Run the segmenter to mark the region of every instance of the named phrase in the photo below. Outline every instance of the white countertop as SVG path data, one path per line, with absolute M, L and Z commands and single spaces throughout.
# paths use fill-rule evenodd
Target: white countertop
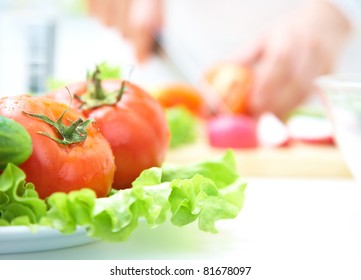
M 0 255 L 0 259 L 14 260 L 31 259 L 84 260 L 88 259 L 99 260 L 161 260 L 243 260 L 267 275 L 273 272 L 280 277 L 284 275 L 286 279 L 298 279 L 296 275 L 312 275 L 309 279 L 360 279 L 361 272 L 358 268 L 361 260 L 361 187 L 352 180 L 338 179 L 285 179 L 249 178 L 244 208 L 235 220 L 222 221 L 218 225 L 219 233 L 214 235 L 197 231 L 195 224 L 181 229 L 168 224 L 150 230 L 144 223 L 137 228 L 128 241 L 121 243 L 94 242 L 89 244 L 65 249 L 21 254 Z

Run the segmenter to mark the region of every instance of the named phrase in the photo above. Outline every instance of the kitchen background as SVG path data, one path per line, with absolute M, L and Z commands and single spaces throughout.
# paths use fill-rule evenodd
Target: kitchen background
M 97 63 L 105 61 L 115 65 L 136 64 L 130 47 L 115 30 L 109 29 L 87 15 L 85 0 L 72 1 L 68 0 L 0 0 L 0 95 L 12 95 L 27 92 L 42 92 L 46 89 L 49 79 L 53 78 L 65 81 L 75 81 L 84 78 L 86 70 L 93 67 Z M 169 21 L 164 30 L 164 45 L 174 61 L 182 71 L 187 74 L 189 79 L 193 82 L 197 79 L 204 68 L 215 60 L 225 58 L 225 54 L 229 54 L 229 46 L 252 39 L 255 34 L 267 26 L 271 18 L 285 11 L 284 6 L 289 7 L 300 1 L 296 0 L 289 1 L 279 0 L 279 6 L 263 1 L 248 1 L 260 12 L 255 16 L 251 15 L 241 19 L 240 25 L 251 24 L 257 28 L 241 34 L 238 39 L 226 28 L 230 21 L 215 21 L 209 24 L 206 29 L 196 28 L 190 19 L 198 17 L 198 21 L 206 20 L 207 14 L 228 13 L 232 19 L 236 16 L 229 6 L 225 6 L 221 11 L 212 9 L 212 0 L 202 19 L 202 13 L 196 13 L 201 9 L 203 1 L 182 1 L 183 9 L 188 9 L 190 17 Z M 169 66 L 165 61 L 158 57 L 154 57 L 146 63 L 135 67 L 131 79 L 146 86 L 151 86 L 159 82 L 175 80 L 181 78 Z M 337 70 L 339 72 L 361 72 L 361 33 L 359 29 L 348 43 Z M 225 31 L 223 40 L 215 37 L 212 44 L 217 45 L 217 48 L 212 48 L 197 40 L 197 33 L 208 39 L 212 37 L 213 33 L 217 33 L 217 29 Z M 176 17 L 179 6 L 175 0 L 167 0 L 167 15 L 172 18 Z M 188 50 L 189 46 L 183 44 L 191 35 L 195 38 L 193 54 Z M 179 36 L 175 41 L 172 35 L 175 31 Z M 209 54 L 200 59 L 197 53 Z
M 32 1 L 8 0 L 0 0 L 0 96 L 20 94 L 27 92 L 40 93 L 47 89 L 49 81 L 53 79 L 70 82 L 84 79 L 87 70 L 92 68 L 96 63 L 108 62 L 112 65 L 134 65 L 135 61 L 130 47 L 115 30 L 108 29 L 92 18 L 87 15 L 84 1 L 73 1 L 69 0 L 51 1 L 36 0 Z M 156 58 L 152 58 L 147 64 L 137 66 L 136 71 L 132 71 L 132 80 L 148 84 L 154 81 L 171 80 L 175 78 L 169 70 Z

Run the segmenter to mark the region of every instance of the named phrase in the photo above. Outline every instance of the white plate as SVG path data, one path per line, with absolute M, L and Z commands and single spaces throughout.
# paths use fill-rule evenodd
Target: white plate
M 97 241 L 97 240 L 88 236 L 84 228 L 79 228 L 74 234 L 63 234 L 54 229 L 46 227 L 40 227 L 33 231 L 25 226 L 5 226 L 0 228 L 0 254 L 4 254 L 21 253 L 43 251 L 64 248 L 71 247 Z

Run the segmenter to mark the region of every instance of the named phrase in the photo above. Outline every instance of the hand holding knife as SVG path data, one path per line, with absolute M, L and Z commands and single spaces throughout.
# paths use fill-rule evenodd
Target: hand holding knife
M 159 39 L 155 39 L 154 51 L 163 62 L 183 80 L 191 84 L 199 91 L 207 106 L 211 115 L 238 113 L 243 113 L 246 109 L 246 102 L 251 83 L 251 72 L 246 68 L 232 62 L 227 62 L 216 64 L 210 69 L 198 75 L 199 79 L 197 80 L 178 65 L 173 55 L 164 48 Z

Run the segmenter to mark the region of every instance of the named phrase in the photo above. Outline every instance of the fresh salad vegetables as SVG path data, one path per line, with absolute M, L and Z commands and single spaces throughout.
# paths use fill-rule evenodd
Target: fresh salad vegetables
M 290 133 L 288 128 L 285 123 L 281 121 L 278 117 L 271 113 L 263 113 L 259 118 L 257 122 L 257 136 L 260 146 L 270 148 L 284 147 L 288 145 L 291 141 L 290 137 Z
M 167 122 L 169 127 L 170 133 L 170 148 L 173 149 L 188 144 L 190 144 L 196 141 L 198 134 L 197 130 L 198 126 L 197 120 L 193 114 L 186 108 L 182 106 L 176 106 L 165 109 Z
M 0 171 L 0 226 L 24 225 L 35 229 L 39 226 L 47 226 L 65 233 L 72 233 L 79 227 L 86 228 L 90 236 L 109 241 L 125 241 L 136 227 L 141 218 L 154 228 L 169 219 L 174 225 L 183 226 L 198 220 L 199 229 L 208 232 L 216 232 L 215 222 L 219 220 L 235 218 L 243 206 L 246 183 L 237 175 L 235 159 L 232 151 L 227 151 L 221 158 L 180 166 L 171 166 L 163 163 L 170 136 L 168 124 L 173 124 L 172 131 L 187 130 L 188 135 L 180 140 L 174 139 L 176 143 L 194 140 L 196 124 L 188 109 L 174 108 L 167 112 L 168 121 L 160 103 L 136 85 L 118 78 L 102 80 L 112 75 L 118 76 L 120 72 L 99 66 L 90 74 L 87 81 L 72 84 L 64 89 L 54 91 L 46 97 L 22 95 L 0 98 L 0 135 L 8 133 L 11 144 L 0 138 L 1 144 L 7 143 L 10 153 L 0 153 L 3 165 Z M 21 155 L 17 155 L 12 144 L 26 148 Z M 169 120 L 175 115 L 185 123 Z
M 325 117 L 320 116 L 304 115 L 298 114 L 292 116 L 287 122 L 287 126 L 290 132 L 290 137 L 294 140 L 312 144 L 323 144 L 334 145 L 334 134 L 333 127 L 331 121 Z
M 90 236 L 109 241 L 125 241 L 136 227 L 140 219 L 144 219 L 152 227 L 156 227 L 169 219 L 174 225 L 183 226 L 197 221 L 200 230 L 210 232 L 216 232 L 215 224 L 217 220 L 235 218 L 243 206 L 246 183 L 237 175 L 234 154 L 230 150 L 220 158 L 184 166 L 172 166 L 154 167 L 146 170 L 132 183 L 133 187 L 125 190 L 115 190 L 109 197 L 97 198 L 95 192 L 87 188 L 67 193 L 57 192 L 51 195 L 45 200 L 39 198 L 33 184 L 25 182 L 25 173 L 13 164 L 9 164 L 0 176 L 0 225 L 27 225 L 35 228 L 39 225 L 55 228 L 64 233 L 73 233 L 78 226 L 85 227 Z
M 28 96 L 21 96 L 5 97 L 0 99 L 0 114 L 9 117 L 22 125 L 30 135 L 32 140 L 32 155 L 24 162 L 20 166 L 27 176 L 27 180 L 35 185 L 39 197 L 44 198 L 55 192 L 69 192 L 76 189 L 87 188 L 93 189 L 98 197 L 107 196 L 111 188 L 115 170 L 114 158 L 109 144 L 99 131 L 95 123 L 90 120 L 85 120 L 80 113 L 64 105 L 44 97 Z M 13 141 L 18 141 L 16 136 Z
M 29 134 L 24 127 L 15 121 L 11 119 L 4 116 L 0 115 L 0 170 L 3 170 L 8 162 L 13 163 L 17 165 L 23 163 L 31 155 L 32 151 L 32 143 L 31 138 Z
M 131 187 L 132 182 L 138 177 L 142 170 L 152 167 L 161 165 L 164 160 L 169 143 L 169 132 L 164 111 L 160 104 L 152 97 L 142 89 L 136 85 L 127 81 L 119 79 L 110 79 L 102 80 L 102 67 L 96 67 L 95 71 L 89 74 L 87 81 L 76 83 L 68 86 L 69 90 L 74 96 L 73 108 L 81 112 L 85 117 L 94 119 L 100 131 L 109 143 L 114 154 L 116 167 L 113 188 L 118 189 L 122 189 Z M 69 102 L 69 97 L 66 89 L 62 88 L 49 94 L 49 97 L 60 102 Z

